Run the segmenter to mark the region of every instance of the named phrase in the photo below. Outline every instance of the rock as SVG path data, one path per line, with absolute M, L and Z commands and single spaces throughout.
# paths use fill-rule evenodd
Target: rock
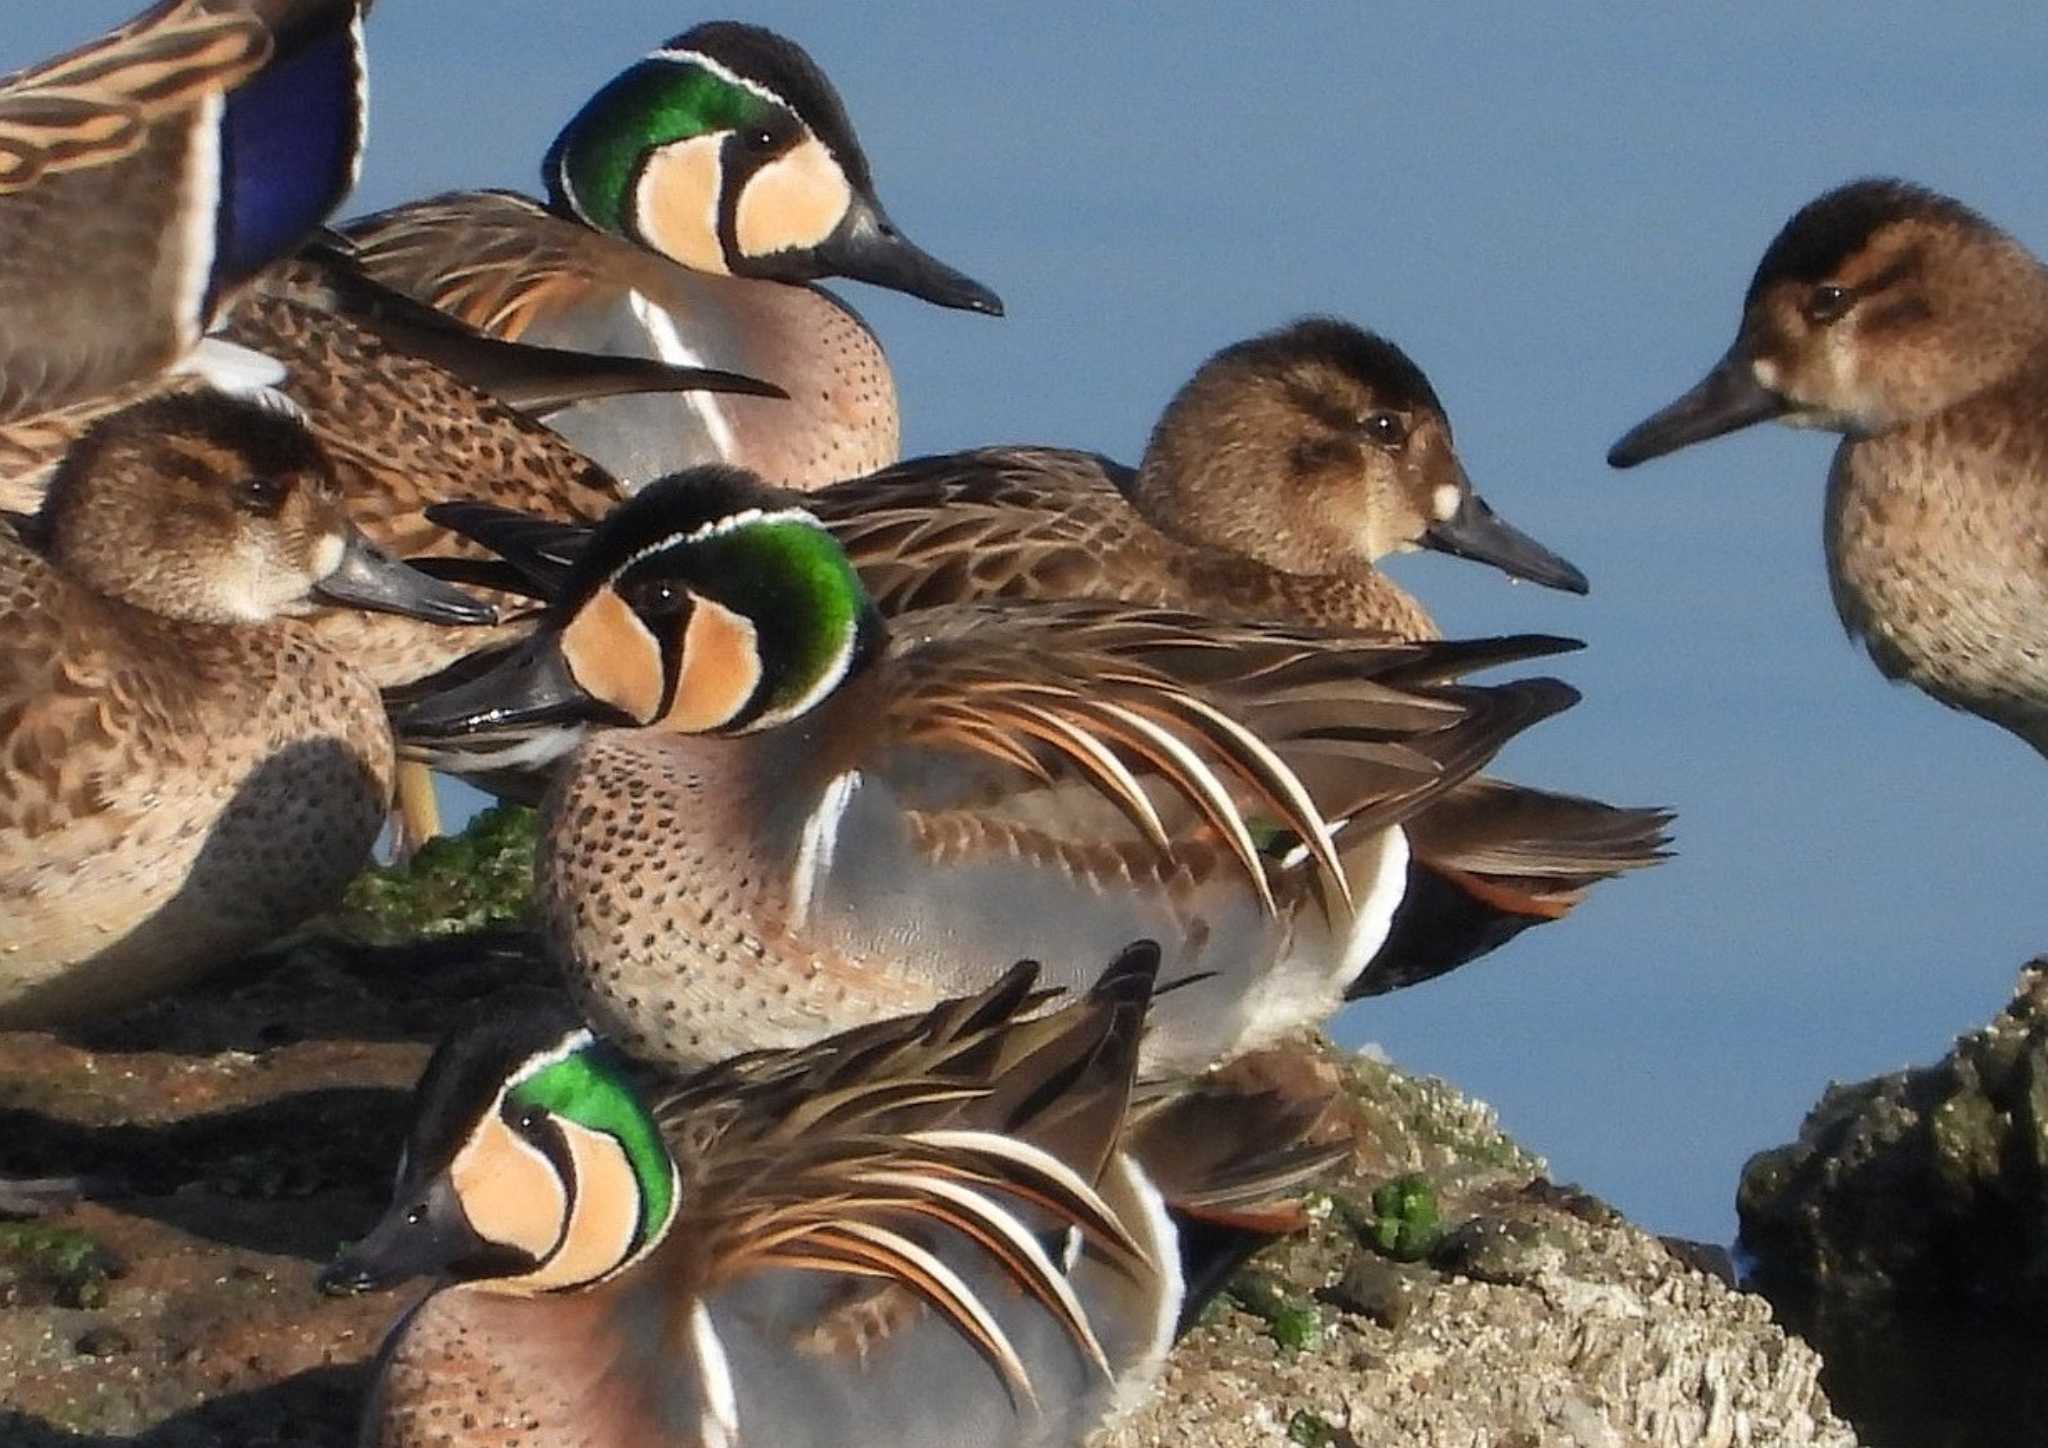
M 429 915 L 470 857 L 441 851 L 411 876 L 380 873 L 351 899 L 390 918 L 349 938 L 308 937 L 180 996 L 69 1035 L 0 1032 L 0 1173 L 117 1175 L 128 1184 L 18 1233 L 19 1255 L 0 1254 L 0 1445 L 137 1444 L 158 1448 L 337 1448 L 353 1444 L 368 1360 L 417 1292 L 324 1299 L 312 1287 L 318 1268 L 379 1215 L 409 1111 L 407 1093 L 434 1039 L 496 987 L 551 979 L 517 934 L 383 946 Z M 1320 1128 L 1353 1148 L 1345 1169 L 1309 1200 L 1310 1230 L 1260 1257 L 1207 1312 L 1169 1362 L 1161 1395 L 1102 1436 L 1103 1448 L 1241 1448 L 1248 1444 L 1372 1448 L 1801 1444 L 1854 1448 L 1816 1386 L 1819 1359 L 1776 1327 L 1767 1305 L 1691 1268 L 1590 1196 L 1545 1181 L 1542 1163 L 1502 1133 L 1491 1111 L 1441 1083 L 1308 1039 L 1234 1065 L 1223 1080 L 1333 1103 Z M 522 833 L 497 820 L 491 877 L 496 891 L 516 868 Z M 486 918 L 516 917 L 517 901 L 492 898 Z
M 1848 1086 L 1832 1086 L 1805 1120 L 1795 1142 L 1760 1153 L 1746 1165 L 1738 1197 L 1742 1243 L 1774 1290 L 1960 1304 L 2033 1313 L 2048 1305 L 2048 960 L 2035 960 L 2022 971 L 2013 1001 L 1988 1026 L 1961 1037 L 1941 1062 Z
M 1098 1448 L 1242 1448 L 1307 1444 L 1341 1448 L 1639 1448 L 1643 1445 L 1856 1445 L 1819 1390 L 1820 1358 L 1778 1327 L 1767 1303 L 1695 1268 L 1590 1195 L 1545 1180 L 1540 1162 L 1500 1134 L 1490 1112 L 1444 1086 L 1317 1042 L 1290 1048 L 1288 1056 L 1326 1063 L 1319 1079 L 1342 1083 L 1341 1123 L 1358 1147 L 1308 1233 L 1264 1255 L 1174 1351 L 1156 1399 L 1099 1439 Z M 1434 1214 L 1447 1230 L 1426 1263 L 1398 1263 L 1379 1252 L 1375 1190 L 1414 1173 L 1428 1178 Z M 1275 1329 L 1307 1296 L 1318 1307 L 1311 1341 Z M 1413 1184 L 1400 1192 L 1415 1215 Z

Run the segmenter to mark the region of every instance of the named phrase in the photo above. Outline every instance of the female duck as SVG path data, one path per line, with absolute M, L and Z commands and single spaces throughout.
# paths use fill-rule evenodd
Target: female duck
M 2048 269 L 2018 241 L 1957 200 L 1899 180 L 1863 180 L 1830 191 L 1799 210 L 1769 246 L 1753 275 L 1735 343 L 1698 385 L 1627 433 L 1609 453 L 1609 464 L 1622 468 L 1769 419 L 1842 433 L 1828 476 L 1823 529 L 1830 583 L 1839 618 L 1885 675 L 2000 725 L 2048 755 L 2048 675 L 2041 644 L 2048 609 Z
M 394 749 L 377 689 L 341 655 L 319 644 L 296 617 L 318 601 L 402 612 L 448 624 L 489 621 L 488 608 L 374 550 L 349 522 L 327 460 L 297 422 L 256 404 L 200 392 L 157 400 L 100 421 L 63 460 L 41 513 L 0 536 L 0 1022 L 16 1027 L 75 1019 L 174 987 L 324 909 L 365 861 L 390 801 Z
M 1378 951 L 1405 880 L 1404 822 L 1485 763 L 1506 739 L 1578 697 L 1554 679 L 1465 688 L 1447 682 L 1466 670 L 1572 647 L 1545 637 L 1419 645 L 1089 602 L 961 605 L 903 616 L 892 634 L 829 532 L 747 475 L 710 467 L 660 481 L 614 512 L 592 537 L 536 636 L 490 675 L 399 711 L 401 733 L 506 764 L 540 762 L 589 722 L 606 724 L 563 770 L 545 809 L 537 889 L 554 943 L 596 1018 L 636 1051 L 690 1065 L 762 1045 L 791 1045 L 982 985 L 995 961 L 1096 959 L 1133 937 L 1166 941 L 1168 975 L 1201 977 L 1165 999 L 1146 1050 L 1156 1065 L 1197 1069 L 1331 1011 Z
M 632 484 L 702 461 L 733 461 L 787 486 L 808 488 L 894 462 L 899 450 L 896 390 L 878 342 L 851 309 L 809 282 L 833 274 L 901 290 L 945 306 L 1001 314 L 997 296 L 913 246 L 883 212 L 864 153 L 832 83 L 794 42 L 756 26 L 713 21 L 676 37 L 613 79 L 568 123 L 543 162 L 548 204 L 505 192 L 456 193 L 402 206 L 356 222 L 350 229 L 372 274 L 497 336 L 595 352 L 616 352 L 725 369 L 778 384 L 791 400 L 773 405 L 742 397 L 624 398 L 572 407 L 550 421 L 574 446 Z

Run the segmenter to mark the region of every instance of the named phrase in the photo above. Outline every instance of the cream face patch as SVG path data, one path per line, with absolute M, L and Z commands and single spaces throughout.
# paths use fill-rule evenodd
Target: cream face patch
M 700 136 L 662 147 L 648 162 L 637 188 L 636 219 L 642 236 L 651 246 L 688 268 L 716 275 L 730 274 L 718 232 L 718 206 L 723 180 L 720 156 L 721 136 Z
M 578 686 L 594 698 L 616 707 L 641 724 L 651 722 L 659 711 L 663 693 L 664 671 L 659 641 L 610 585 L 599 589 L 565 628 L 560 643 L 563 659 Z
M 842 171 L 825 146 L 815 138 L 807 139 L 753 174 L 745 184 L 736 207 L 735 234 L 740 253 L 753 258 L 781 251 L 808 249 L 825 241 L 835 230 L 851 205 L 853 195 Z
M 563 1236 L 568 1208 L 568 1194 L 553 1166 L 541 1152 L 493 1113 L 485 1119 L 451 1164 L 451 1181 L 474 1230 L 488 1240 L 511 1246 L 539 1260 L 549 1257 Z
M 683 639 L 681 673 L 674 700 L 664 722 L 681 732 L 706 732 L 732 721 L 754 696 L 763 674 L 755 625 L 740 614 L 702 597 L 696 599 Z

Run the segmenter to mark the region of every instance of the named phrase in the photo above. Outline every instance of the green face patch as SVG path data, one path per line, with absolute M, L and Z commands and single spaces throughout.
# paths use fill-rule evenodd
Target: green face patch
M 675 142 L 766 123 L 777 109 L 761 96 L 693 64 L 649 58 L 629 68 L 594 95 L 559 134 L 544 163 L 544 174 L 554 205 L 571 210 L 591 225 L 623 235 L 637 172 L 648 152 Z
M 667 1224 L 676 1204 L 672 1163 L 657 1127 L 635 1090 L 601 1048 L 588 1046 L 543 1068 L 507 1092 L 507 1100 L 516 1106 L 542 1109 L 617 1140 L 631 1165 L 641 1193 L 641 1214 L 633 1245 L 636 1251 Z

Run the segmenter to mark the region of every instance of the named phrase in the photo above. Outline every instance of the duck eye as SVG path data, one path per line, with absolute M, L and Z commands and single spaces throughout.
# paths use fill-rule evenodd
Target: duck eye
M 742 130 L 742 143 L 749 151 L 759 154 L 766 154 L 776 147 L 776 137 L 773 131 L 765 127 L 757 126 Z
M 656 614 L 673 613 L 682 604 L 683 592 L 674 582 L 656 579 L 637 583 L 624 591 L 628 602 L 637 612 Z
M 1803 314 L 1811 324 L 1825 325 L 1839 319 L 1849 311 L 1856 299 L 1856 293 L 1851 289 L 1835 284 L 1821 284 L 1812 289 L 1802 307 Z
M 540 1123 L 540 1113 L 536 1110 L 530 1108 L 522 1112 L 518 1120 L 518 1128 L 523 1132 L 531 1132 L 537 1129 Z
M 425 1221 L 428 1214 L 426 1205 L 422 1203 L 415 1205 L 408 1210 L 405 1216 L 406 1225 L 418 1226 Z
M 1402 446 L 1408 438 L 1407 426 L 1400 416 L 1391 412 L 1376 412 L 1367 416 L 1361 423 L 1361 431 L 1368 440 L 1384 448 L 1393 449 Z
M 288 479 L 262 476 L 241 479 L 234 488 L 236 504 L 246 511 L 263 515 L 275 514 L 290 494 L 291 485 Z

